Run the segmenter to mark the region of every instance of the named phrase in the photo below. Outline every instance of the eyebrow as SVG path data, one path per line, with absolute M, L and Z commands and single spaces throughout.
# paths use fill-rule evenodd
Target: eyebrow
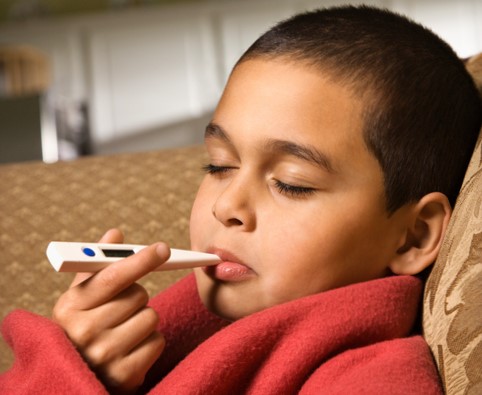
M 311 146 L 301 145 L 290 141 L 282 140 L 268 140 L 267 145 L 273 152 L 279 152 L 296 157 L 316 165 L 317 166 L 330 173 L 336 173 L 332 163 L 326 155 L 318 150 Z
M 223 141 L 231 143 L 230 139 L 228 135 L 222 127 L 215 123 L 211 122 L 206 126 L 206 127 L 204 136 L 205 140 L 209 138 L 217 138 L 223 140 Z
M 291 141 L 274 139 L 269 139 L 264 143 L 267 150 L 277 153 L 287 154 L 314 164 L 317 166 L 330 173 L 334 173 L 336 172 L 332 162 L 327 155 L 318 150 L 314 147 L 309 145 L 302 145 Z M 227 132 L 218 124 L 212 122 L 207 125 L 205 132 L 205 140 L 211 138 L 219 139 L 228 143 L 232 144 L 231 140 Z

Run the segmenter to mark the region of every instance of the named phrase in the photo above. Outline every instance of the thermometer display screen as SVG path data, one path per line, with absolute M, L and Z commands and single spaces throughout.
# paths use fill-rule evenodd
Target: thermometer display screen
M 124 258 L 133 255 L 135 252 L 133 250 L 123 249 L 102 249 L 102 251 L 106 257 Z

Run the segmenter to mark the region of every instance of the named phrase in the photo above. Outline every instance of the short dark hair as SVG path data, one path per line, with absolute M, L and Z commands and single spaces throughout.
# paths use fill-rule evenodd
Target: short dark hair
M 282 58 L 292 61 L 299 61 L 320 68 L 338 83 L 345 84 L 364 102 L 364 141 L 379 163 L 383 172 L 387 212 L 392 213 L 404 205 L 418 200 L 428 193 L 436 191 L 444 193 L 454 205 L 480 129 L 482 116 L 481 100 L 473 81 L 460 60 L 450 46 L 429 30 L 401 15 L 386 10 L 365 6 L 345 6 L 317 10 L 296 15 L 276 25 L 260 37 L 241 57 L 238 64 L 254 58 Z

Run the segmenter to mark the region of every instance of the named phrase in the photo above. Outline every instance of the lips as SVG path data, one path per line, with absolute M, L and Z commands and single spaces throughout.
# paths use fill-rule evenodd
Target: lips
M 217 280 L 227 282 L 239 282 L 247 280 L 255 276 L 256 274 L 253 270 L 236 256 L 228 251 L 217 248 L 210 248 L 207 252 L 217 255 L 222 261 L 220 264 L 203 268 L 204 272 L 210 277 Z

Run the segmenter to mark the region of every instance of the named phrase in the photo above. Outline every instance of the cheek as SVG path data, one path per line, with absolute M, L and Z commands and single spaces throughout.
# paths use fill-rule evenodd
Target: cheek
M 192 207 L 190 219 L 190 230 L 191 248 L 196 249 L 202 246 L 202 235 L 206 233 L 205 228 L 211 218 L 212 203 L 208 197 L 210 196 L 207 190 L 206 183 L 204 180 L 198 191 Z
M 260 229 L 259 240 L 255 241 L 258 250 L 261 254 L 263 265 L 263 280 L 269 289 L 274 288 L 276 293 L 285 292 L 290 293 L 300 288 L 300 283 L 306 283 L 306 278 L 311 276 L 311 273 L 319 273 L 319 269 L 330 256 L 330 250 L 327 246 L 334 247 L 333 243 L 336 237 L 326 230 L 326 226 L 311 209 L 308 215 L 303 215 L 299 210 L 288 215 L 286 211 L 276 214 L 272 218 L 259 221 L 260 227 L 263 223 L 268 229 Z
M 346 233 L 342 225 L 332 213 L 328 215 L 318 208 L 309 208 L 305 210 L 294 210 L 290 213 L 285 211 L 275 215 L 275 219 L 268 221 L 269 229 L 263 233 L 269 237 L 269 244 L 273 247 L 271 250 L 276 252 L 279 257 L 289 257 L 293 259 L 300 259 L 304 260 L 315 253 L 319 256 L 322 256 L 341 242 Z
M 266 256 L 265 259 L 273 259 L 273 269 L 281 275 L 280 265 L 283 266 L 283 275 L 302 277 L 319 276 L 323 272 L 325 276 L 339 277 L 359 267 L 361 262 L 372 261 L 376 258 L 380 249 L 374 248 L 374 240 L 378 246 L 384 233 L 377 227 L 372 224 L 378 221 L 365 220 L 364 215 L 354 216 L 348 216 L 344 210 L 337 212 L 333 210 L 310 210 L 302 216 L 298 211 L 296 216 L 279 216 L 284 222 L 270 228 L 270 232 L 264 232 L 267 236 L 263 244 L 270 246 L 271 256 Z

